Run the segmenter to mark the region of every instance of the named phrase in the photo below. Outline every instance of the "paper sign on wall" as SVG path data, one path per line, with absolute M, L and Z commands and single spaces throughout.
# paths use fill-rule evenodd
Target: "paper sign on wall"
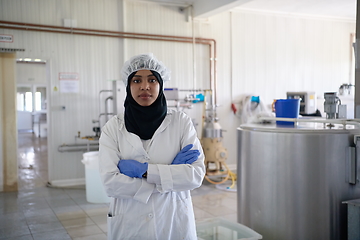
M 67 93 L 78 93 L 79 91 L 79 74 L 77 73 L 59 73 L 59 78 L 60 86 L 59 84 L 60 90 L 60 92 Z
M 12 43 L 13 41 L 13 37 L 12 35 L 8 35 L 0 34 L 0 42 L 5 42 Z

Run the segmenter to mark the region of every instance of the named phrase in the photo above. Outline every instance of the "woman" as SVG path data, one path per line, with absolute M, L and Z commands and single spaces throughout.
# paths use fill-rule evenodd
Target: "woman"
M 108 217 L 108 239 L 150 239 L 169 240 L 186 239 L 190 240 L 197 239 L 193 208 L 190 194 L 190 190 L 200 187 L 205 174 L 204 155 L 194 127 L 190 118 L 182 112 L 178 112 L 167 108 L 166 101 L 163 90 L 163 82 L 169 80 L 170 75 L 166 67 L 151 54 L 143 54 L 134 57 L 125 63 L 121 73 L 126 89 L 125 112 L 114 117 L 103 127 L 100 139 L 100 172 L 106 192 L 111 198 Z

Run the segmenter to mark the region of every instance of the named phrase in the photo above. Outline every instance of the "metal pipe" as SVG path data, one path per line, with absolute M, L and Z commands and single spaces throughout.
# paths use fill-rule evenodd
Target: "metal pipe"
M 197 92 L 201 92 L 208 91 L 211 89 L 180 89 L 177 91 L 183 91 L 190 92 L 192 91 Z
M 91 143 L 89 144 L 64 144 L 59 146 L 58 149 L 59 152 L 68 152 L 85 151 L 95 151 L 99 150 L 99 144 L 97 143 Z
M 192 5 L 191 7 L 190 6 L 191 10 L 192 30 L 192 48 L 193 66 L 193 89 L 196 89 L 196 64 L 195 43 L 195 31 L 194 14 L 194 10 Z
M 360 121 L 353 119 L 311 119 L 287 118 L 273 117 L 259 117 L 258 119 L 261 121 L 278 121 L 295 122 L 293 123 L 300 122 L 307 122 L 320 123 L 324 123 L 341 124 L 345 126 L 346 125 L 353 125 L 358 127 L 359 129 L 360 127 Z
M 214 94 L 214 100 L 212 101 L 215 106 L 217 105 L 216 89 L 217 73 L 217 67 L 216 62 L 217 58 L 216 53 L 216 43 L 215 39 L 203 38 L 199 38 L 176 36 L 169 35 L 147 34 L 128 32 L 112 31 L 98 30 L 94 29 L 76 28 L 72 28 L 50 25 L 33 24 L 17 22 L 5 21 L 0 21 L 0 28 L 5 28 L 18 30 L 35 31 L 71 34 L 84 35 L 96 36 L 109 37 L 124 38 L 144 40 L 150 40 L 167 41 L 174 42 L 193 43 L 209 45 L 210 49 L 210 87 L 214 86 L 213 90 Z
M 105 92 L 113 92 L 113 90 L 100 90 L 99 93 L 99 112 L 101 112 L 101 94 Z M 99 127 L 101 128 L 100 118 L 101 114 L 98 119 Z M 106 104 L 105 102 L 105 106 L 106 108 Z M 106 109 L 105 111 L 107 112 Z
M 357 0 L 356 15 L 356 27 L 355 32 L 356 36 L 355 45 L 355 89 L 354 108 L 354 114 L 355 118 L 360 118 L 360 94 L 357 93 L 360 91 L 360 0 Z
M 113 102 L 112 108 L 113 106 L 113 113 L 114 115 L 117 114 L 117 84 L 116 80 L 113 80 L 112 87 L 112 96 L 113 94 L 112 98 Z
M 109 119 L 109 117 L 108 116 L 112 114 L 117 114 L 115 113 L 109 113 L 108 110 L 108 100 L 113 100 L 113 96 L 110 96 L 106 98 L 105 101 L 105 107 L 106 121 L 110 120 Z
M 113 113 L 100 113 L 98 118 L 99 120 L 99 127 L 101 128 L 100 124 L 100 120 L 101 116 L 105 116 L 106 117 L 105 121 L 108 121 L 108 117 L 106 116 L 113 115 Z

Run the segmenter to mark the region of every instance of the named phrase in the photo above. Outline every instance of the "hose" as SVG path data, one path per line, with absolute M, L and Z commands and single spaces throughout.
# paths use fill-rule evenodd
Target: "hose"
M 229 187 L 226 188 L 228 189 L 232 188 L 236 185 L 235 184 L 237 177 L 237 175 L 231 171 L 227 165 L 225 164 L 227 163 L 223 163 L 225 166 L 228 172 L 227 173 L 226 177 L 221 181 L 217 182 L 213 181 L 206 175 L 205 174 L 205 179 L 209 182 L 213 184 L 217 184 L 215 185 L 221 184 L 225 182 L 230 178 L 228 177 L 231 177 L 232 183 L 233 184 Z

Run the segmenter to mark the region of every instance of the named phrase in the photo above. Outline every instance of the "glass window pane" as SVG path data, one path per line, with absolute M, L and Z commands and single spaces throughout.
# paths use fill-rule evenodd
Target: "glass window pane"
M 36 92 L 35 95 L 35 111 L 40 111 L 41 109 L 41 92 Z
M 17 87 L 17 110 L 22 111 L 32 111 L 33 107 L 32 106 L 32 94 L 31 87 Z
M 25 109 L 25 95 L 23 93 L 19 93 L 18 91 L 17 96 L 17 110 L 20 111 L 24 111 Z
M 46 87 L 36 87 L 35 100 L 36 111 L 42 110 L 46 110 L 47 109 L 46 102 Z
M 32 92 L 26 92 L 25 95 L 25 111 L 30 111 L 30 113 L 33 109 L 32 104 L 33 99 L 32 96 Z

